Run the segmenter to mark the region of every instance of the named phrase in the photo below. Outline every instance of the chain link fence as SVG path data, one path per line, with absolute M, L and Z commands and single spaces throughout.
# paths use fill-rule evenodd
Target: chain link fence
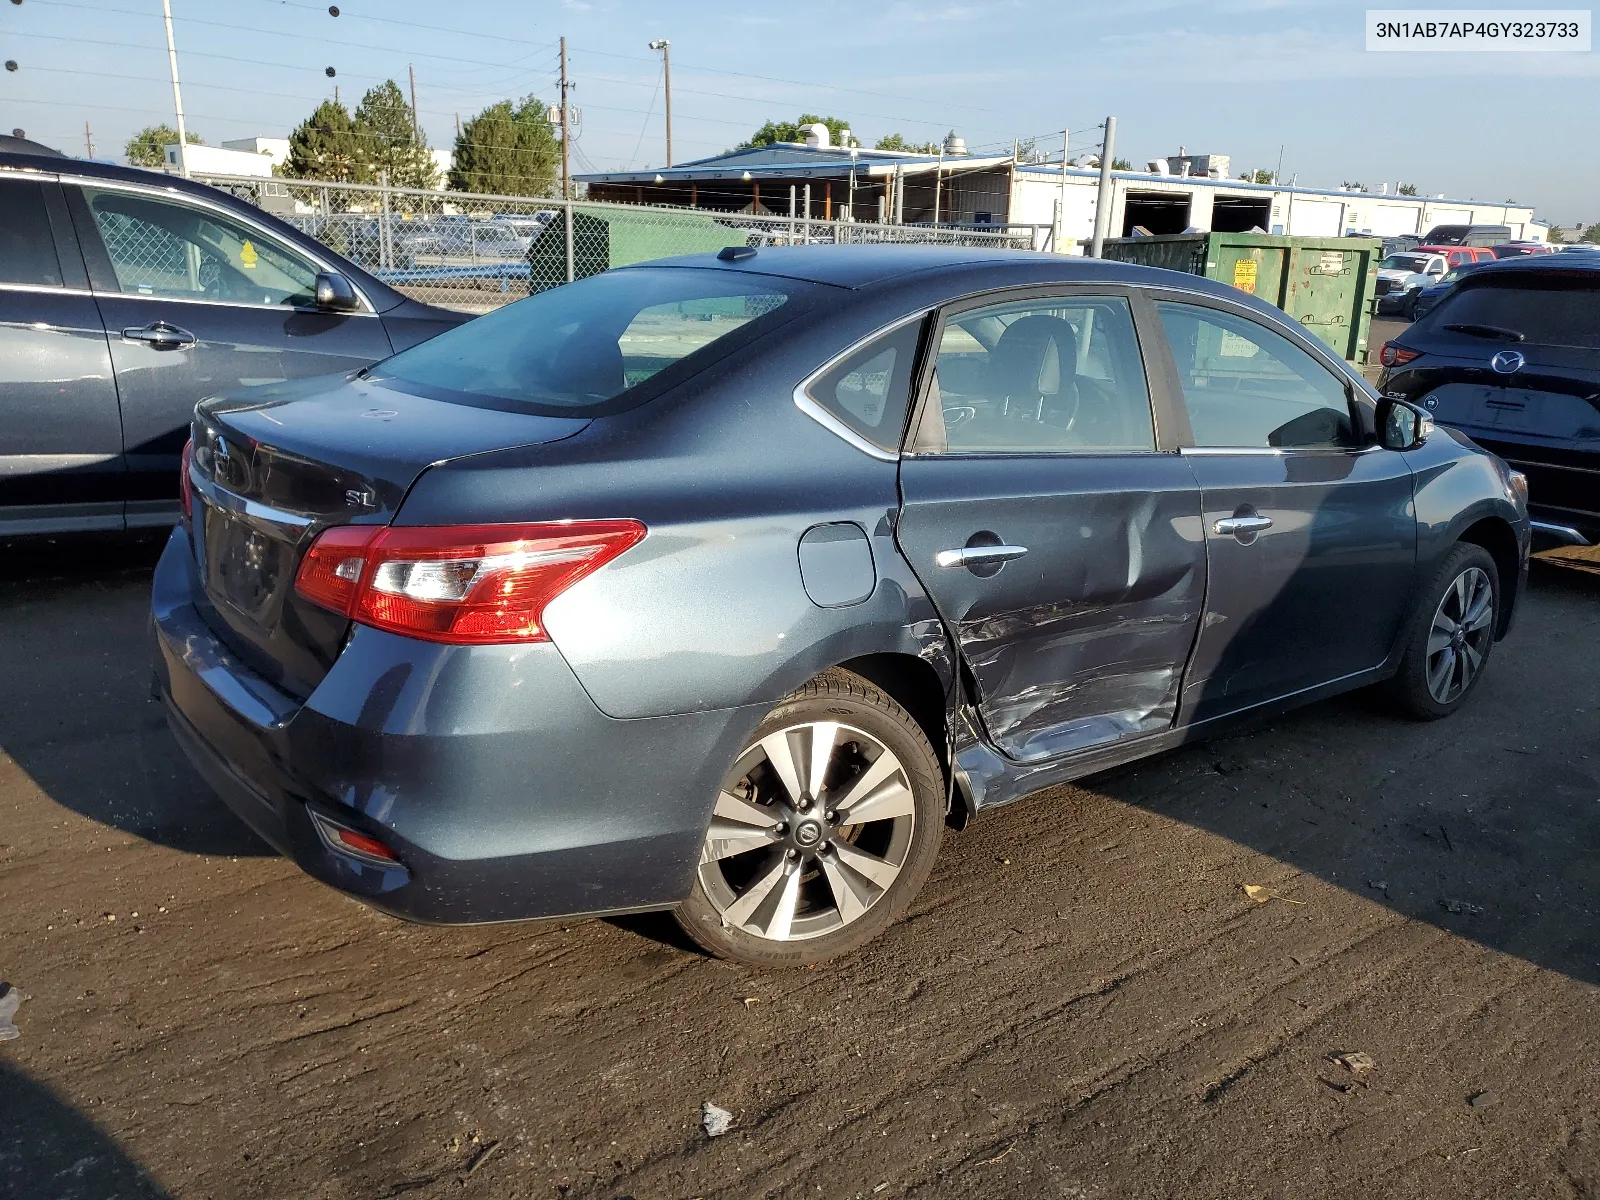
M 421 301 L 461 311 L 484 312 L 521 297 L 618 266 L 677 255 L 716 251 L 729 246 L 914 243 L 1034 249 L 1040 245 L 1040 230 L 1033 226 L 976 227 L 900 225 L 650 206 L 249 177 L 197 174 L 195 178 L 246 200 L 293 225 L 397 289 Z

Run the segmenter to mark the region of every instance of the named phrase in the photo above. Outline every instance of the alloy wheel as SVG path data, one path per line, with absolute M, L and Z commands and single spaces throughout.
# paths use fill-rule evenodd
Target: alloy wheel
M 794 941 L 830 934 L 856 921 L 886 894 L 907 862 L 914 830 L 915 800 L 904 766 L 884 743 L 861 729 L 838 722 L 820 721 L 794 725 L 763 736 L 740 755 L 718 796 L 698 869 L 702 888 L 726 926 L 772 941 Z
M 1482 666 L 1493 634 L 1494 600 L 1493 587 L 1486 572 L 1478 566 L 1472 566 L 1463 571 L 1447 588 L 1436 609 L 1428 636 L 1425 666 L 1428 691 L 1438 704 L 1450 704 L 1466 692 Z

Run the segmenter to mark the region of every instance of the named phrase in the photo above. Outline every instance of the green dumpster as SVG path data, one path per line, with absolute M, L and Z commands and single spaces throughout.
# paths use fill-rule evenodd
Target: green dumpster
M 573 278 L 584 278 L 614 267 L 674 256 L 717 251 L 725 247 L 746 245 L 746 232 L 719 224 L 710 213 L 666 209 L 579 205 L 573 205 Z M 566 223 L 562 211 L 556 210 L 529 248 L 530 292 L 538 292 L 567 282 L 566 245 Z
M 1281 309 L 1348 361 L 1365 364 L 1377 268 L 1381 259 L 1381 240 L 1369 238 L 1328 238 L 1239 233 L 1200 233 L 1114 239 L 1104 243 L 1104 258 L 1198 275 L 1234 286 Z

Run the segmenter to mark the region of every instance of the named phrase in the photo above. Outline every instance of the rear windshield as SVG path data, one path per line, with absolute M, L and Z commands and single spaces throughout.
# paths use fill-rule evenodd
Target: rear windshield
M 554 415 L 599 415 L 627 408 L 663 391 L 807 308 L 820 287 L 795 280 L 712 269 L 636 268 L 605 273 L 543 292 L 480 317 L 377 364 L 369 374 L 375 381 L 440 397 Z
M 1573 279 L 1523 280 L 1514 285 L 1467 286 L 1453 291 L 1424 319 L 1426 328 L 1437 330 L 1459 325 L 1475 325 L 1522 335 L 1524 342 L 1537 345 L 1600 348 L 1600 271 L 1594 279 Z

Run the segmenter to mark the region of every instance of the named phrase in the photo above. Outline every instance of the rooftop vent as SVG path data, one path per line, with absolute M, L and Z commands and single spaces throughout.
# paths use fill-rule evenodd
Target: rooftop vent
M 825 149 L 830 148 L 830 132 L 826 124 L 819 122 L 814 122 L 802 127 L 805 144 L 809 147 Z

